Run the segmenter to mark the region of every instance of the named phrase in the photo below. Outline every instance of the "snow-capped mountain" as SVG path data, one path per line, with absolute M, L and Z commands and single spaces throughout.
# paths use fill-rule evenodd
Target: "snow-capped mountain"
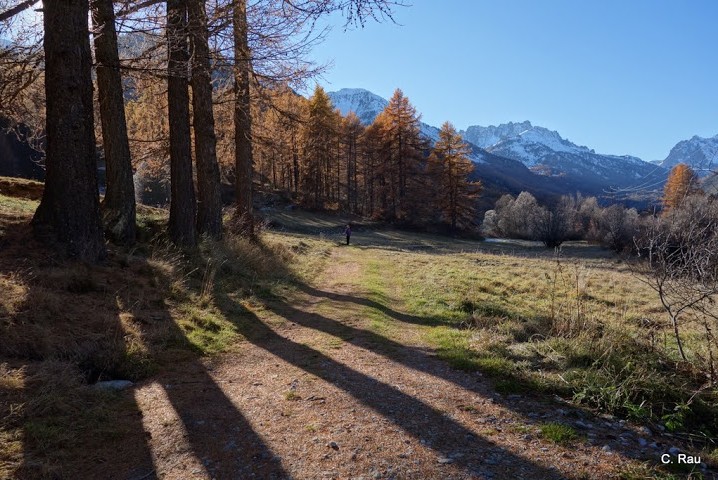
M 665 177 L 665 170 L 635 157 L 599 154 L 584 146 L 579 146 L 561 137 L 559 133 L 542 127 L 532 125 L 529 121 L 485 127 L 472 126 L 462 133 L 465 139 L 482 147 L 492 154 L 516 160 L 522 163 L 536 173 L 554 177 L 570 176 L 583 182 L 608 187 L 622 188 L 656 183 Z
M 351 110 L 357 115 L 363 124 L 368 125 L 372 123 L 376 117 L 388 104 L 387 100 L 373 93 L 363 89 L 355 88 L 345 88 L 335 92 L 327 92 L 335 108 L 339 109 L 345 117 Z
M 388 104 L 387 100 L 367 90 L 358 88 L 345 88 L 335 92 L 327 92 L 335 108 L 339 109 L 342 115 L 347 115 L 351 110 L 355 113 L 364 125 L 368 125 L 372 123 L 376 117 Z M 434 142 L 438 139 L 439 128 L 420 122 L 421 133 L 428 139 Z
M 667 157 L 661 164 L 665 168 L 670 169 L 680 163 L 684 163 L 688 165 L 700 176 L 706 176 L 718 169 L 718 135 L 712 137 L 706 138 L 695 136 L 688 140 L 681 141 L 674 146 Z

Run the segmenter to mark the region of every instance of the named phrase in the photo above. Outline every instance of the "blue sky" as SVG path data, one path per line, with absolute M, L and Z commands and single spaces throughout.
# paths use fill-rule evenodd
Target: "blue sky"
M 323 43 L 313 50 L 314 60 L 334 63 L 318 82 L 330 91 L 345 87 L 362 87 L 386 98 L 399 86 L 430 124 L 437 125 L 448 119 L 459 128 L 526 120 L 559 132 L 563 137 L 601 153 L 630 154 L 647 160 L 664 159 L 674 144 L 693 135 L 710 136 L 718 134 L 718 1 L 714 0 L 532 0 L 415 0 L 412 6 L 396 9 L 395 22 L 369 23 L 364 28 L 346 31 L 336 26 Z

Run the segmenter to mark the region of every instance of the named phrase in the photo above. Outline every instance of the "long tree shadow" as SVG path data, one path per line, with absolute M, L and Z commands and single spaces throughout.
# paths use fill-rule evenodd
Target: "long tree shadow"
M 130 396 L 105 392 L 86 386 L 82 364 L 86 364 L 86 358 L 102 351 L 98 338 L 121 331 L 117 306 L 101 285 L 88 279 L 86 266 L 63 264 L 53 258 L 53 254 L 35 241 L 27 224 L 23 223 L 3 233 L 0 228 L 0 279 L 4 306 L 0 310 L 0 363 L 5 369 L 0 387 L 0 431 L 4 432 L 0 455 L 0 477 L 9 473 L 16 479 L 64 478 L 154 478 L 151 451 L 145 439 L 141 412 Z M 118 471 L 107 470 L 102 464 L 119 460 L 123 464 Z M 76 337 L 72 334 L 81 328 L 86 330 Z M 92 311 L 87 309 L 88 304 L 97 307 Z M 0 224 L 7 220 L 0 216 Z M 14 432 L 20 432 L 19 440 Z
M 0 283 L 19 299 L 14 303 L 0 302 L 0 370 L 23 376 L 27 381 L 4 379 L 0 385 L 0 433 L 8 433 L 3 439 L 19 434 L 19 440 L 0 446 L 0 477 L 7 473 L 18 479 L 54 478 L 144 480 L 160 478 L 167 466 L 152 448 L 166 446 L 162 438 L 153 438 L 133 389 L 115 393 L 92 386 L 95 381 L 144 377 L 148 374 L 133 370 L 148 362 L 166 367 L 167 342 L 175 342 L 183 363 L 156 380 L 182 425 L 161 425 L 184 433 L 182 444 L 186 444 L 208 478 L 289 478 L 278 459 L 212 377 L 164 302 L 171 294 L 171 281 L 164 270 L 148 263 L 147 258 L 111 251 L 106 266 L 87 266 L 53 260 L 52 253 L 33 243 L 28 232 L 2 238 L 5 243 L 0 256 Z M 136 362 L 137 347 L 126 343 L 127 328 L 138 329 L 150 354 Z M 26 414 L 18 413 L 17 406 L 25 404 Z M 182 381 L 189 375 L 194 381 L 191 386 Z
M 516 455 L 477 435 L 469 429 L 423 402 L 393 387 L 338 362 L 308 346 L 299 344 L 280 335 L 253 313 L 240 306 L 227 297 L 222 297 L 219 303 L 229 319 L 235 317 L 236 327 L 250 342 L 289 363 L 336 386 L 389 420 L 415 438 L 467 470 L 469 474 L 479 475 L 489 472 L 502 478 L 538 478 L 545 479 L 564 478 L 558 470 L 541 466 Z M 501 450 L 503 464 L 490 466 L 483 463 L 481 453 Z M 288 315 L 289 320 L 296 321 L 293 315 Z
M 190 360 L 181 363 L 153 380 L 161 384 L 163 391 L 183 425 L 186 439 L 195 457 L 200 461 L 205 472 L 211 478 L 243 478 L 254 477 L 270 479 L 280 479 L 289 478 L 289 474 L 282 468 L 280 460 L 256 432 L 247 419 L 217 383 L 200 359 L 201 352 L 197 351 Z M 155 320 L 165 324 L 171 329 L 168 336 L 177 340 L 181 349 L 194 350 L 183 331 L 166 308 L 159 317 L 155 314 Z M 162 282 L 169 285 L 172 281 L 165 277 Z M 163 276 L 163 271 L 156 271 L 157 275 Z
M 404 345 L 382 335 L 338 321 L 317 313 L 304 311 L 284 302 L 273 301 L 266 304 L 267 308 L 279 316 L 304 327 L 326 333 L 358 347 L 373 351 L 412 370 L 437 376 L 462 388 L 487 398 L 491 398 L 494 402 L 522 416 L 528 424 L 537 424 L 533 403 L 518 402 L 511 398 L 499 395 L 485 382 L 476 377 L 450 367 L 447 362 L 439 360 L 432 351 Z M 601 420 L 589 411 L 576 408 L 571 412 L 584 421 L 600 424 Z M 620 454 L 625 457 L 645 460 L 650 457 L 627 450 Z M 521 386 L 525 380 L 518 377 L 507 377 L 508 373 L 503 373 L 503 380 L 510 380 Z M 419 317 L 414 317 L 411 323 L 430 324 Z M 310 287 L 305 286 L 301 289 L 309 293 L 317 290 Z M 527 383 L 524 388 L 530 392 L 534 385 Z M 259 326 L 261 330 L 269 335 L 271 331 L 266 333 L 266 326 Z M 351 298 L 347 301 L 363 304 Z M 562 409 L 567 412 L 568 406 L 563 404 Z M 334 298 L 339 299 L 345 296 L 339 295 Z M 330 293 L 326 298 L 333 298 Z
M 422 317 L 408 314 L 395 310 L 384 304 L 374 300 L 353 295 L 330 292 L 313 287 L 304 283 L 298 283 L 298 289 L 303 292 L 315 297 L 325 298 L 333 301 L 350 303 L 374 309 L 393 319 L 398 321 L 417 325 L 434 326 L 444 325 L 447 326 L 454 326 L 455 324 L 437 318 L 429 317 Z

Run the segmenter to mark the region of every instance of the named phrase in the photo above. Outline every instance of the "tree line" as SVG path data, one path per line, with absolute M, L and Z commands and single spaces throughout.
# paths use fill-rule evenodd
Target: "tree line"
M 453 126 L 447 121 L 440 129 L 439 138 L 433 146 L 421 133 L 418 113 L 401 90 L 397 89 L 385 108 L 370 125 L 364 126 L 353 112 L 344 117 L 334 108 L 329 97 L 321 87 L 317 87 L 308 100 L 287 91 L 281 94 L 280 104 L 294 113 L 289 117 L 282 112 L 268 111 L 256 122 L 258 134 L 256 152 L 257 172 L 262 181 L 273 188 L 292 193 L 301 204 L 308 208 L 344 211 L 384 221 L 416 225 L 435 225 L 451 231 L 469 228 L 476 224 L 475 200 L 481 189 L 480 183 L 470 179 L 473 168 L 468 147 Z

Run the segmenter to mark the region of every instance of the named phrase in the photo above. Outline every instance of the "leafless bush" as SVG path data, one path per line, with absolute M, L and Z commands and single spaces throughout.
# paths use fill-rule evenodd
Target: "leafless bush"
M 715 297 L 718 292 L 718 204 L 715 200 L 702 196 L 690 196 L 664 216 L 653 219 L 636 239 L 635 243 L 640 256 L 646 259 L 639 267 L 639 278 L 656 291 L 671 323 L 681 359 L 687 360 L 680 331 L 689 318 L 697 318 L 705 329 L 711 375 L 711 384 L 715 381 L 714 375 L 713 354 L 715 339 L 712 332 L 718 324 L 718 314 L 715 307 Z

